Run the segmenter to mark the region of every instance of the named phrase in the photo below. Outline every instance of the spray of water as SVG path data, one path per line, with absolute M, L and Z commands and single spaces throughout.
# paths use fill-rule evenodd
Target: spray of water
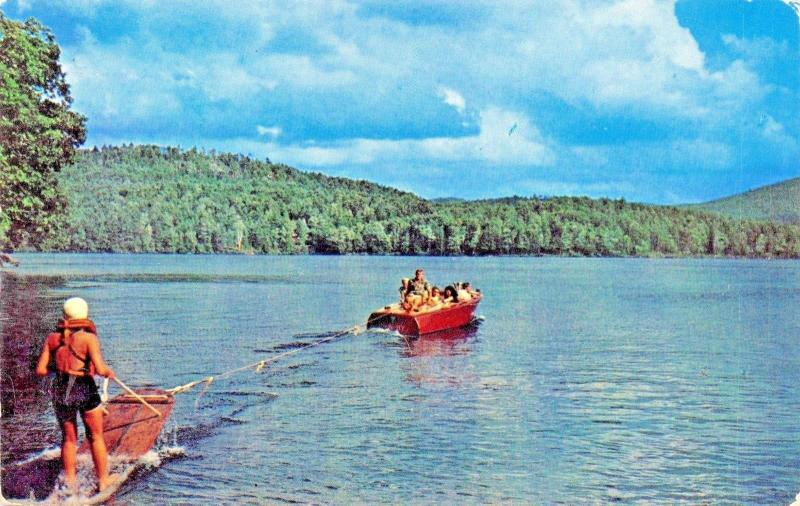
M 90 455 L 81 453 L 78 457 L 77 468 L 77 482 L 75 488 L 71 488 L 66 484 L 63 473 L 60 474 L 50 495 L 42 501 L 37 501 L 32 490 L 30 497 L 21 501 L 14 498 L 10 503 L 0 500 L 0 504 L 12 504 L 79 505 L 101 503 L 117 492 L 119 488 L 126 484 L 133 473 L 146 472 L 159 468 L 163 463 L 186 455 L 186 449 L 177 443 L 177 430 L 173 430 L 166 434 L 156 450 L 151 450 L 137 459 L 132 460 L 123 456 L 110 456 L 109 461 L 109 468 L 112 475 L 116 475 L 117 479 L 114 484 L 101 494 L 97 494 L 97 485 L 94 466 Z M 41 461 L 57 461 L 60 456 L 59 448 L 45 450 L 18 464 L 23 466 L 26 462 Z

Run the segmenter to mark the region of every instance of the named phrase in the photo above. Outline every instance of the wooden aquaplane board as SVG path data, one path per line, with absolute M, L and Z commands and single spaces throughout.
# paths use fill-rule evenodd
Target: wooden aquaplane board
M 174 406 L 174 397 L 165 391 L 154 389 L 137 389 L 136 392 L 162 415 L 158 416 L 132 396 L 125 394 L 116 396 L 109 401 L 106 408 L 109 414 L 104 417 L 104 437 L 110 457 L 118 457 L 124 460 L 134 461 L 152 449 Z M 43 500 L 50 496 L 54 489 L 61 471 L 61 463 L 59 458 L 52 455 L 21 463 L 3 467 L 0 477 L 4 499 L 30 499 Z M 85 436 L 78 453 L 89 453 L 90 448 Z
M 104 437 L 109 455 L 125 456 L 135 460 L 150 450 L 156 441 L 174 406 L 174 396 L 164 391 L 156 389 L 140 389 L 135 391 L 154 408 L 161 413 L 160 417 L 144 405 L 136 398 L 127 394 L 123 394 L 110 399 L 107 405 L 108 415 L 104 417 Z M 90 451 L 88 442 L 85 438 L 79 449 L 79 453 Z

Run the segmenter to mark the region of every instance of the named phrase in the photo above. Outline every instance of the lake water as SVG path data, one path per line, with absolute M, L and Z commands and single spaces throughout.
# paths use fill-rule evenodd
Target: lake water
M 64 297 L 80 295 L 89 301 L 107 359 L 127 384 L 170 387 L 274 355 L 289 343 L 310 342 L 329 332 L 363 322 L 371 310 L 396 298 L 398 281 L 421 265 L 434 283 L 470 280 L 486 294 L 477 312 L 482 324 L 450 339 L 423 339 L 407 342 L 398 335 L 368 331 L 301 352 L 258 373 L 246 373 L 213 383 L 202 397 L 199 389 L 180 395 L 163 444 L 182 448 L 178 455 L 134 475 L 121 489 L 113 504 L 414 503 L 590 503 L 789 504 L 800 487 L 800 263 L 775 261 L 520 258 L 293 257 L 23 254 L 13 277 L 5 275 L 2 289 L 3 355 L 3 462 L 15 461 L 58 444 L 57 425 L 38 381 L 30 378 L 29 367 L 45 331 L 55 323 Z

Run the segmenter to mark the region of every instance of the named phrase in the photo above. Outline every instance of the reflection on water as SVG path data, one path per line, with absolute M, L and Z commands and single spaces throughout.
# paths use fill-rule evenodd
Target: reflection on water
M 475 382 L 474 375 L 463 371 L 463 360 L 458 359 L 471 351 L 471 345 L 477 334 L 480 322 L 475 322 L 469 326 L 412 337 L 401 336 L 397 338 L 402 344 L 400 355 L 407 358 L 400 366 L 406 373 L 406 381 L 418 385 L 446 385 L 450 387 L 457 387 L 465 381 Z
M 487 294 L 478 310 L 487 317 L 481 326 L 407 341 L 394 334 L 369 331 L 304 351 L 263 370 L 215 382 L 201 398 L 196 391 L 178 397 L 169 432 L 187 454 L 128 484 L 116 498 L 121 504 L 408 503 L 491 503 L 788 504 L 800 488 L 795 470 L 800 468 L 800 346 L 800 263 L 755 261 L 509 258 L 303 257 L 127 255 L 20 255 L 19 277 L 3 284 L 3 460 L 13 460 L 57 442 L 57 427 L 38 383 L 30 374 L 31 359 L 65 296 L 82 295 L 90 301 L 107 359 L 127 384 L 170 387 L 299 347 L 364 320 L 379 302 L 395 297 L 396 280 L 422 265 L 431 279 L 471 279 Z
M 445 330 L 420 336 L 408 337 L 400 337 L 406 345 L 402 353 L 408 357 L 426 357 L 459 355 L 469 352 L 469 341 L 477 335 L 479 325 L 479 321 L 467 326 L 459 328 Z

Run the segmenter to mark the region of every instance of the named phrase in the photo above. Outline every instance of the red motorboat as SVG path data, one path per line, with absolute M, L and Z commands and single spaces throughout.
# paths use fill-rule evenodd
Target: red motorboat
M 474 292 L 469 300 L 449 303 L 432 308 L 423 307 L 415 310 L 407 310 L 399 304 L 393 304 L 374 311 L 367 319 L 367 328 L 383 328 L 396 331 L 403 335 L 416 336 L 462 327 L 470 324 L 474 319 L 474 312 L 483 296 L 478 292 Z

